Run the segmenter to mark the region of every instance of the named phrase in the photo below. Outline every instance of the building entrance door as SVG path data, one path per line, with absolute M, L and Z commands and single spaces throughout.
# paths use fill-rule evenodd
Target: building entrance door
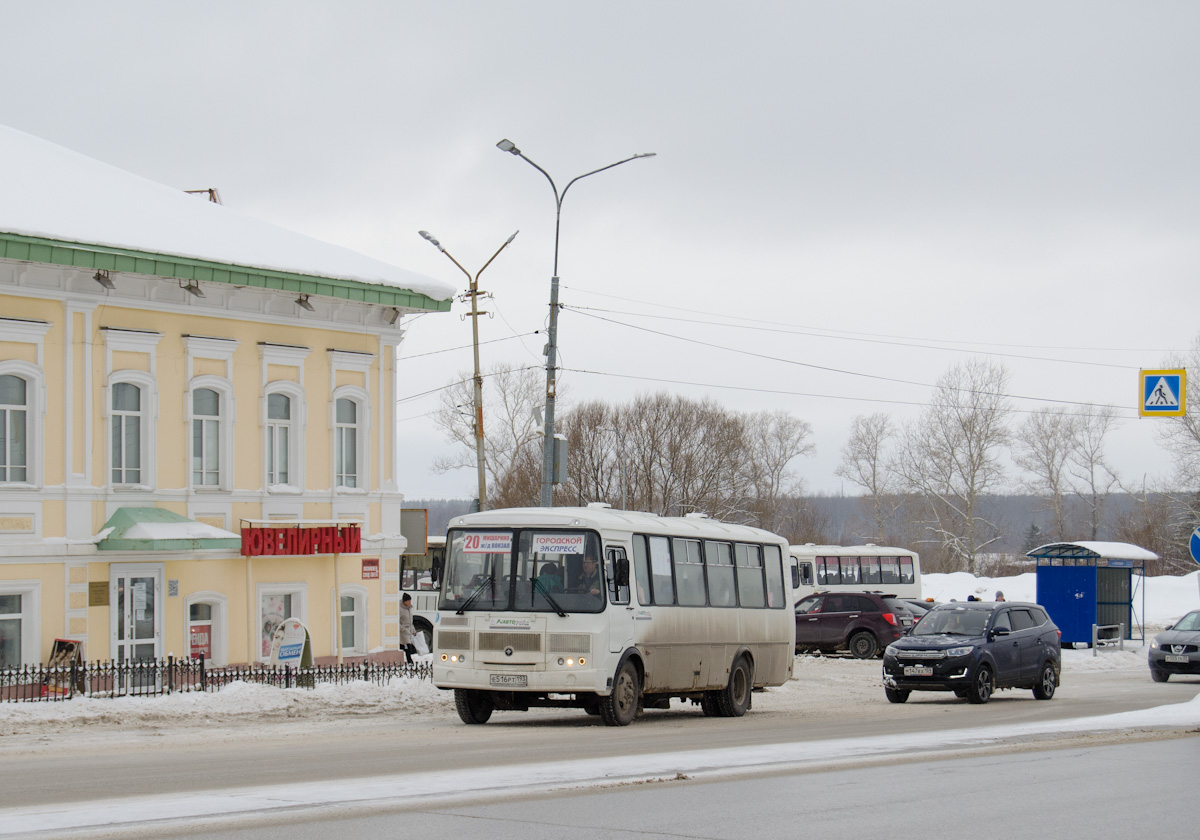
M 161 658 L 162 594 L 163 568 L 158 565 L 115 565 L 111 567 L 110 586 L 111 648 L 113 659 L 119 664 L 149 663 Z M 135 688 L 154 684 L 156 669 L 149 668 L 144 671 L 135 667 L 130 673 L 131 687 Z

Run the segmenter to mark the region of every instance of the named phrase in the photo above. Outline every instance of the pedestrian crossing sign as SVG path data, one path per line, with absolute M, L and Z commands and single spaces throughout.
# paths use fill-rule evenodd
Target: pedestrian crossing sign
M 1173 369 L 1169 370 L 1140 370 L 1139 415 L 1143 417 L 1152 416 L 1178 417 L 1185 415 L 1186 388 L 1186 369 Z

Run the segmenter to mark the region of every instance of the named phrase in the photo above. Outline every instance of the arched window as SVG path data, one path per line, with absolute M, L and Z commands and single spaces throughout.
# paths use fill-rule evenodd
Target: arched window
M 291 398 L 281 393 L 270 393 L 267 398 L 267 485 L 286 485 L 290 483 L 290 436 L 292 416 Z
M 356 488 L 360 486 L 359 473 L 359 462 L 360 430 L 359 423 L 360 407 L 356 401 L 348 398 L 340 398 L 335 401 L 335 485 L 341 487 Z
M 31 478 L 29 474 L 29 381 L 19 376 L 6 374 L 0 376 L 0 483 L 28 483 Z
M 113 484 L 143 484 L 142 463 L 143 431 L 144 423 L 142 389 L 133 383 L 119 382 L 112 385 L 111 393 L 111 480 Z
M 192 485 L 197 486 L 219 486 L 221 482 L 221 421 L 222 395 L 217 391 L 210 388 L 196 388 L 192 395 Z

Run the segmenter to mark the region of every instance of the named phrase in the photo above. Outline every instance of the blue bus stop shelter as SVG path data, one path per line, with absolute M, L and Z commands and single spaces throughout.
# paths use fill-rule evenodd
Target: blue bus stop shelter
M 1144 642 L 1145 589 L 1144 585 L 1145 561 L 1159 559 L 1156 554 L 1138 546 L 1126 543 L 1089 541 L 1045 544 L 1026 553 L 1037 561 L 1036 574 L 1037 602 L 1045 607 L 1061 631 L 1063 643 L 1092 642 L 1092 626 L 1124 625 L 1126 639 L 1132 640 L 1134 627 L 1138 627 L 1139 637 Z

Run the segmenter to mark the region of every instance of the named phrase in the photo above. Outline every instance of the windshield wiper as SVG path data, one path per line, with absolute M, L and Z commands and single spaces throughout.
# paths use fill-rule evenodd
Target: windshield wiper
M 567 617 L 567 614 L 558 603 L 551 595 L 547 587 L 539 582 L 538 578 L 534 578 L 532 582 L 536 591 L 541 593 L 555 610 L 560 617 Z
M 493 587 L 493 601 L 494 599 L 494 578 L 489 576 L 479 583 L 475 590 L 467 598 L 456 612 L 457 615 L 462 615 L 470 604 L 472 604 L 482 592 L 485 586 L 491 584 Z

